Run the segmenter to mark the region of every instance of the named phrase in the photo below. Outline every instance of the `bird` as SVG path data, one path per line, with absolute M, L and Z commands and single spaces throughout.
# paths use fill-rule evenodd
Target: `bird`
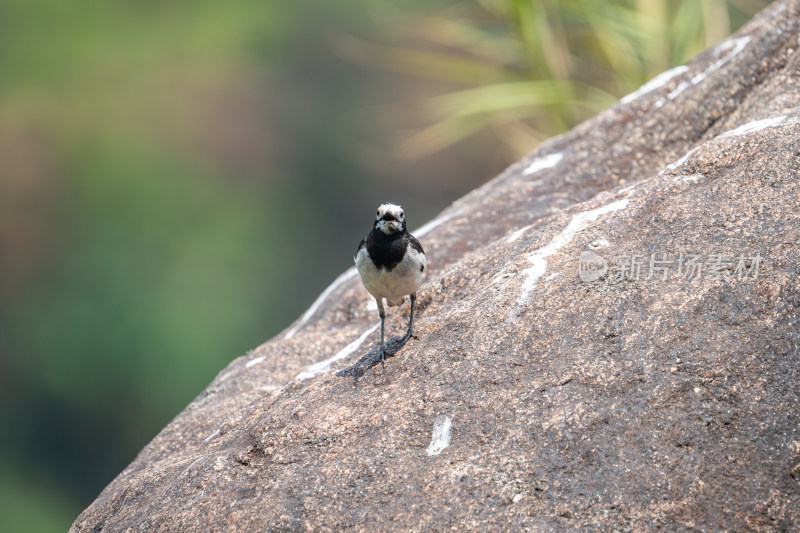
M 381 322 L 380 363 L 385 366 L 386 348 L 384 341 L 384 332 L 385 312 L 383 300 L 391 307 L 403 305 L 406 295 L 410 296 L 410 316 L 407 332 L 400 342 L 400 347 L 404 346 L 413 334 L 413 327 L 416 293 L 422 282 L 425 269 L 427 265 L 426 255 L 420 242 L 408 232 L 403 208 L 396 203 L 386 202 L 378 207 L 372 230 L 359 244 L 354 260 L 363 285 L 369 294 L 375 298 Z

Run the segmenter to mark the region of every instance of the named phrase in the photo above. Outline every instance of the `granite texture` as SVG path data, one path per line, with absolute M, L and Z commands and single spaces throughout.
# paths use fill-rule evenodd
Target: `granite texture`
M 378 343 L 377 314 L 353 269 L 344 274 L 292 328 L 227 366 L 197 399 L 178 415 L 76 520 L 71 531 L 106 531 L 489 530 L 504 529 L 613 531 L 672 530 L 791 531 L 800 528 L 800 129 L 800 0 L 775 2 L 730 40 L 706 52 L 593 119 L 548 142 L 490 182 L 455 202 L 419 234 L 429 258 L 427 278 L 419 293 L 415 338 L 381 367 L 369 367 L 370 352 Z M 402 333 L 408 317 L 408 304 L 389 312 L 387 331 Z M 584 252 L 594 267 L 579 274 L 579 259 Z M 373 207 L 364 206 L 367 225 Z

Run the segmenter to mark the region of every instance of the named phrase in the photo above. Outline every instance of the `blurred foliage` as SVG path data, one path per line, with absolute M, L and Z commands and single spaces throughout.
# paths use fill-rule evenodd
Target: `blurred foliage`
M 403 202 L 415 226 L 551 135 L 610 105 L 654 75 L 725 37 L 765 3 L 759 0 L 563 0 L 439 0 L 304 2 L 245 0 L 232 4 L 202 0 L 191 2 L 0 0 L 0 425 L 0 531 L 62 531 L 135 454 L 233 358 L 284 329 L 349 262 L 373 205 L 388 199 Z
M 399 156 L 416 159 L 450 147 L 478 131 L 491 130 L 516 158 L 527 153 L 538 143 L 573 126 L 617 102 L 619 96 L 633 91 L 653 76 L 686 61 L 704 49 L 718 43 L 770 2 L 763 0 L 480 0 L 457 3 L 430 17 L 396 10 L 386 5 L 377 22 L 385 28 L 388 44 L 343 38 L 339 48 L 350 57 L 370 65 L 420 77 L 454 83 L 454 89 L 394 111 L 392 122 L 408 116 L 417 123 L 409 125 L 412 132 L 396 149 Z

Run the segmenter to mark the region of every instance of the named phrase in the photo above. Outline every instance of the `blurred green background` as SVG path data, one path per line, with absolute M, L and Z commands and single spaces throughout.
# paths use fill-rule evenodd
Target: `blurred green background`
M 77 515 L 164 425 L 198 394 L 229 361 L 286 328 L 340 272 L 352 264 L 353 249 L 369 227 L 374 206 L 387 199 L 404 204 L 412 228 L 421 225 L 452 201 L 488 179 L 547 138 L 608 107 L 653 76 L 725 38 L 769 2 L 758 0 L 377 0 L 300 1 L 244 0 L 237 2 L 0 0 L 0 451 L 0 531 L 65 531 Z

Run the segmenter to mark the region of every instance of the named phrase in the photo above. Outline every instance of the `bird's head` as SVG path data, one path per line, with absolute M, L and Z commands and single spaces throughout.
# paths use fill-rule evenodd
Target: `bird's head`
M 406 229 L 406 223 L 402 207 L 393 203 L 384 203 L 379 206 L 375 221 L 374 226 L 385 234 L 390 235 Z

